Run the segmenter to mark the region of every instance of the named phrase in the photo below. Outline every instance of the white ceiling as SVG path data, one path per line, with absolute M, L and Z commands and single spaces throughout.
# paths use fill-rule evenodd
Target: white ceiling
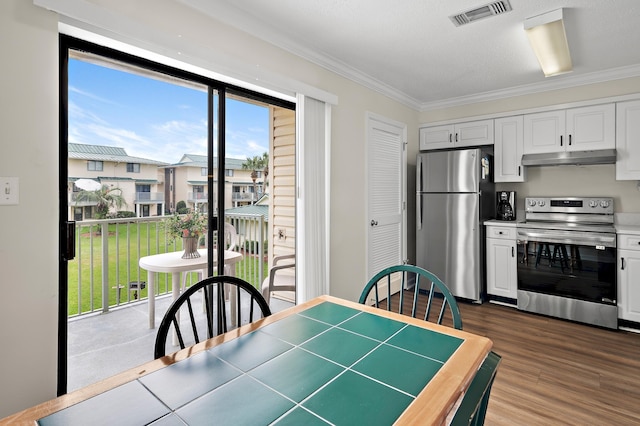
M 187 5 L 349 78 L 373 88 L 417 109 L 423 110 L 595 82 L 640 75 L 640 0 L 509 0 L 512 11 L 457 27 L 450 21 L 449 16 L 487 4 L 489 0 L 238 0 L 178 0 Z M 546 78 L 541 71 L 523 30 L 524 19 L 564 7 L 564 20 L 574 68 L 572 73 Z

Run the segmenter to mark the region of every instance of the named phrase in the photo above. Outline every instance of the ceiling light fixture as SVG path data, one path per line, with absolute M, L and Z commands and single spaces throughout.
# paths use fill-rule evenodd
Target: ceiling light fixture
M 524 27 L 535 54 L 546 77 L 567 73 L 572 71 L 572 63 L 571 59 L 563 21 L 563 9 L 559 9 L 553 11 L 529 18 L 524 21 Z

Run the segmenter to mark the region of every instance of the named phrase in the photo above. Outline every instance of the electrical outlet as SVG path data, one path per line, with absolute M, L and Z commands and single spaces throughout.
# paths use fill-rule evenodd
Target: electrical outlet
M 0 205 L 18 205 L 19 201 L 19 179 L 16 177 L 0 177 Z

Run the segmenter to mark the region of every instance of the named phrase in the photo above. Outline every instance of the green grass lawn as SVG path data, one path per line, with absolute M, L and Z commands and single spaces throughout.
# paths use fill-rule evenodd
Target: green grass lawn
M 117 285 L 123 286 L 120 292 L 120 304 L 125 303 L 134 295 L 128 291 L 128 282 L 133 281 L 147 281 L 147 271 L 138 267 L 138 259 L 143 256 L 181 250 L 181 242 L 167 242 L 163 222 L 133 222 L 130 223 L 109 224 L 107 242 L 108 274 L 108 306 L 115 306 L 117 302 Z M 68 263 L 68 315 L 71 316 L 102 309 L 102 258 L 102 236 L 98 225 L 80 227 L 77 233 L 76 258 Z M 245 255 L 244 259 L 236 265 L 237 275 L 259 288 L 259 259 L 255 256 Z M 170 293 L 172 288 L 171 274 L 159 273 L 157 279 L 156 290 L 159 294 Z M 263 262 L 263 277 L 268 275 L 268 264 Z M 145 288 L 138 297 L 147 297 L 147 289 Z M 192 273 L 188 282 L 195 282 L 196 274 Z

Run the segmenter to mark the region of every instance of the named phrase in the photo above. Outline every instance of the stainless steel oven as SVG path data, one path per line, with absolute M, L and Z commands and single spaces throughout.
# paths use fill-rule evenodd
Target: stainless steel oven
M 610 328 L 617 328 L 616 238 L 613 211 L 613 199 L 605 197 L 527 197 L 525 201 L 525 222 L 517 224 L 518 256 L 518 302 L 518 309 Z

